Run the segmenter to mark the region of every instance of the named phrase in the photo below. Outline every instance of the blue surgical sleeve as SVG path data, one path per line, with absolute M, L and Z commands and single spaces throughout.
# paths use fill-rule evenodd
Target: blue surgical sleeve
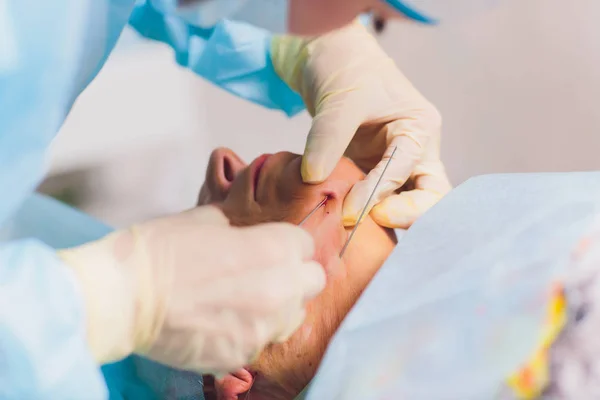
M 87 348 L 82 301 L 71 273 L 57 258 L 53 251 L 37 240 L 23 240 L 0 246 L 0 399 L 101 399 L 107 396 L 102 376 Z
M 0 240 L 14 239 L 10 246 L 6 245 L 0 250 L 0 257 L 7 263 L 0 266 L 0 287 L 7 289 L 0 292 L 0 304 L 15 303 L 11 308 L 3 307 L 0 311 L 0 345 L 16 338 L 18 346 L 11 346 L 12 352 L 3 352 L 13 369 L 4 372 L 0 362 L 0 399 L 24 398 L 88 399 L 105 398 L 104 386 L 97 384 L 97 367 L 91 363 L 82 342 L 83 329 L 79 320 L 82 316 L 77 295 L 73 290 L 72 279 L 67 269 L 58 262 L 53 252 L 48 249 L 73 247 L 105 236 L 111 228 L 87 215 L 46 196 L 35 194 L 28 198 L 0 229 Z M 139 356 L 133 355 L 121 361 L 103 366 L 101 370 L 107 387 L 109 400 L 138 399 L 203 399 L 202 376 L 164 366 Z M 22 369 L 14 369 L 16 364 L 28 366 L 29 371 L 22 374 Z M 49 376 L 48 365 L 57 366 Z M 36 339 L 35 331 L 46 334 Z M 40 241 L 23 239 L 36 236 Z
M 118 37 L 130 14 L 133 4 L 128 7 L 124 2 L 55 0 L 49 6 L 23 1 L 0 2 L 0 189 L 0 227 L 7 228 L 11 218 L 39 183 L 46 169 L 46 150 L 80 92 L 99 70 Z M 92 399 L 105 398 L 107 393 L 100 370 L 87 348 L 83 302 L 71 272 L 60 261 L 51 247 L 38 240 L 29 239 L 25 236 L 18 240 L 11 237 L 0 237 L 0 399 Z M 64 228 L 62 220 L 57 220 L 49 229 L 59 232 Z M 34 217 L 30 212 L 25 217 Z
M 157 9 L 148 0 L 137 2 L 129 22 L 144 37 L 165 43 L 174 49 L 177 62 L 216 85 L 233 94 L 271 109 L 281 110 L 289 116 L 293 116 L 304 109 L 304 104 L 300 96 L 292 90 L 279 77 L 275 71 L 271 62 L 270 49 L 272 36 L 269 32 L 247 24 L 223 19 L 215 28 L 204 29 L 191 25 L 182 18 Z
M 301 99 L 279 79 L 271 64 L 269 52 L 271 38 L 268 33 L 247 25 L 226 21 L 207 31 L 188 25 L 180 18 L 159 13 L 143 1 L 125 0 L 54 0 L 51 7 L 34 7 L 27 1 L 0 2 L 0 189 L 0 228 L 4 228 L 41 181 L 47 166 L 46 151 L 79 94 L 100 70 L 128 20 L 145 36 L 168 43 L 174 50 L 178 62 L 230 92 L 270 108 L 279 109 L 292 116 L 303 108 Z M 90 399 L 104 398 L 107 394 L 101 374 L 86 347 L 82 301 L 69 270 L 60 262 L 49 242 L 29 239 L 38 235 L 29 234 L 16 241 L 13 237 L 0 237 L 0 398 L 35 399 L 39 398 Z M 19 226 L 26 222 L 37 227 L 46 227 L 54 240 L 65 227 L 65 217 L 42 224 L 41 217 L 55 215 L 40 204 L 34 204 L 33 208 L 44 212 L 37 214 L 25 212 Z M 80 236 L 81 243 L 93 239 Z

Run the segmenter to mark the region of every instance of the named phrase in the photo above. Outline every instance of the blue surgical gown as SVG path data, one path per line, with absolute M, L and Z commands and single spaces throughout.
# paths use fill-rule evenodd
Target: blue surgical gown
M 211 29 L 200 29 L 168 11 L 168 0 L 68 0 L 36 1 L 10 0 L 0 3 L 0 189 L 0 225 L 4 224 L 39 184 L 45 172 L 46 151 L 77 97 L 100 70 L 128 21 L 142 36 L 166 43 L 173 49 L 176 62 L 230 92 L 272 109 L 279 109 L 290 116 L 304 108 L 301 99 L 277 77 L 269 60 L 270 36 L 267 32 L 245 24 L 224 20 Z M 105 383 L 86 346 L 82 297 L 71 273 L 56 256 L 54 250 L 42 241 L 32 238 L 0 242 L 0 398 L 39 399 L 94 399 L 108 396 Z M 61 223 L 51 228 L 61 232 Z

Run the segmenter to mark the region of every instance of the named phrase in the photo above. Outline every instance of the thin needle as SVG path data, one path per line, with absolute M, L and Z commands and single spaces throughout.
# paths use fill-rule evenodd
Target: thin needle
M 298 226 L 302 226 L 321 206 L 323 206 L 328 199 L 327 195 L 308 215 L 298 224 Z
M 367 201 L 354 227 L 349 236 L 340 253 L 339 257 L 341 258 L 345 252 L 359 225 L 359 224 L 363 217 L 374 195 L 376 190 L 380 183 L 397 149 L 397 145 L 392 152 L 378 180 L 377 180 L 376 184 Z

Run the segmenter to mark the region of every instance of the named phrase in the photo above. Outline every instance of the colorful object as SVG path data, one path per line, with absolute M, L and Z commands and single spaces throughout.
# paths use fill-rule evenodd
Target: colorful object
M 528 362 L 508 379 L 508 385 L 512 388 L 519 399 L 528 400 L 532 400 L 538 398 L 549 383 L 549 354 L 550 348 L 557 338 L 565 326 L 567 321 L 567 302 L 564 289 L 561 284 L 557 284 L 551 294 L 547 312 L 547 318 L 544 325 L 538 347 Z
M 308 391 L 307 400 L 336 399 L 340 400 L 367 399 L 471 400 L 496 399 L 498 395 L 513 390 L 506 385 L 507 377 L 521 368 L 536 364 L 537 351 L 549 345 L 563 325 L 564 297 L 556 292 L 549 306 L 549 289 L 557 282 L 565 283 L 573 249 L 586 233 L 600 211 L 600 173 L 587 173 L 490 175 L 472 178 L 451 192 L 407 230 L 393 252 L 365 290 L 332 339 Z M 543 383 L 543 376 L 534 378 Z

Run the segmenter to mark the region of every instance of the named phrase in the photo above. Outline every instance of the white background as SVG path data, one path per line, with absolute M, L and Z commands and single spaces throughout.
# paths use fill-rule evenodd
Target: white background
M 442 152 L 450 177 L 455 185 L 474 175 L 496 172 L 562 171 L 600 169 L 600 2 L 596 0 L 505 0 L 499 7 L 473 18 L 432 28 L 409 24 L 391 24 L 381 38 L 381 43 L 409 78 L 441 112 L 444 118 Z M 255 106 L 213 87 L 174 65 L 170 50 L 156 45 L 132 44 L 128 35 L 120 52 L 113 57 L 99 77 L 79 100 L 53 149 L 53 172 L 92 166 L 96 169 L 94 201 L 82 207 L 105 221 L 118 225 L 151 215 L 173 211 L 191 205 L 204 174 L 203 170 L 210 150 L 219 145 L 229 146 L 249 161 L 261 153 L 285 150 L 300 152 L 310 122 L 306 114 L 289 120 L 281 114 Z

